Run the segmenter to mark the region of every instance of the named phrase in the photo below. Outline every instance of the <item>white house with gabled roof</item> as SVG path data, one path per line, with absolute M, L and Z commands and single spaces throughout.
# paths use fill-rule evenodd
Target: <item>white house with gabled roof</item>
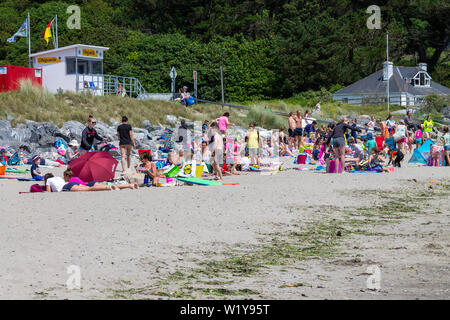
M 424 97 L 431 94 L 444 95 L 450 95 L 450 89 L 433 81 L 427 70 L 427 63 L 420 63 L 415 67 L 403 67 L 401 66 L 395 67 L 392 62 L 385 62 L 382 69 L 365 78 L 358 81 L 349 86 L 338 91 L 333 94 L 333 100 L 345 103 L 354 104 L 362 104 L 387 103 L 387 84 L 389 80 L 389 89 L 390 103 L 407 107 L 416 106 L 421 104 Z

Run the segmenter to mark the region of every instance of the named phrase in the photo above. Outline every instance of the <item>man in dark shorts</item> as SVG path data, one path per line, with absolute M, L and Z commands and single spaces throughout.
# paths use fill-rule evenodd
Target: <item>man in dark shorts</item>
M 294 131 L 295 143 L 295 147 L 298 148 L 302 147 L 303 143 L 303 139 L 302 138 L 303 134 L 302 119 L 302 115 L 301 110 L 298 110 L 295 119 L 296 127 Z
M 120 141 L 119 143 L 121 155 L 121 163 L 123 172 L 130 168 L 131 164 L 131 151 L 133 147 L 136 148 L 135 142 L 131 125 L 128 124 L 128 119 L 125 115 L 122 118 L 122 124 L 118 126 L 117 131 L 117 136 Z M 125 159 L 126 157 L 127 166 L 125 166 Z

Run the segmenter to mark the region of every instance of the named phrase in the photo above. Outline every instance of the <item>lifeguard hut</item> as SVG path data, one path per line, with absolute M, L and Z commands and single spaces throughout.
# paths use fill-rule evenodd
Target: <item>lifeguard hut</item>
M 108 94 L 124 94 L 136 98 L 147 93 L 137 78 L 108 75 L 103 74 L 103 69 L 104 53 L 110 49 L 106 47 L 78 44 L 68 46 L 31 54 L 34 68 L 41 68 L 43 75 L 43 87 L 53 93 L 58 93 L 58 91 L 89 92 L 97 96 L 102 96 Z

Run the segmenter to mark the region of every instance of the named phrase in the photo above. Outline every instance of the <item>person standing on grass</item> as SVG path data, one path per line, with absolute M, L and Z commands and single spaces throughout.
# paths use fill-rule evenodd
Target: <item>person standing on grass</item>
M 118 126 L 117 131 L 117 136 L 119 140 L 120 151 L 121 155 L 121 163 L 123 172 L 131 166 L 131 152 L 132 148 L 136 148 L 134 137 L 131 125 L 129 125 L 127 116 L 122 116 L 122 124 Z M 125 160 L 127 165 L 125 167 Z
M 82 131 L 81 146 L 80 155 L 82 155 L 86 152 L 90 151 L 91 149 L 94 145 L 94 140 L 96 139 L 100 141 L 107 141 L 109 140 L 98 135 L 98 134 L 94 127 L 97 123 L 95 118 L 91 115 L 89 115 L 87 127 Z

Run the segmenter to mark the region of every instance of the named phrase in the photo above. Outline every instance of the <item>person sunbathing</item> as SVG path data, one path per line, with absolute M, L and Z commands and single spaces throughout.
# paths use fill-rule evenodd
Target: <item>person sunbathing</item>
M 74 178 L 73 172 L 69 167 L 64 173 L 64 186 L 62 183 L 61 178 L 57 179 L 56 180 L 53 174 L 49 173 L 44 176 L 45 185 L 47 191 L 52 192 L 59 192 L 63 191 L 68 192 L 93 191 L 103 191 L 118 190 L 127 188 L 132 189 L 136 189 L 139 187 L 135 184 L 109 185 L 94 181 L 89 183 L 84 184 L 82 180 L 69 182 Z

